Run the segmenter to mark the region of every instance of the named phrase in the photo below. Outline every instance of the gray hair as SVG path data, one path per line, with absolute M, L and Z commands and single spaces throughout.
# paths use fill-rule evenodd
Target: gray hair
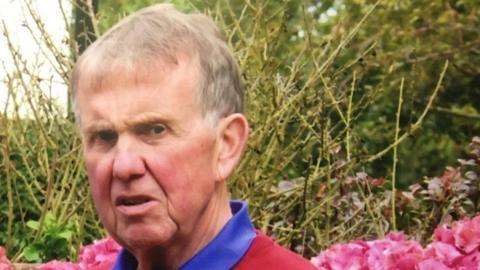
M 184 53 L 191 57 L 196 57 L 200 74 L 199 91 L 199 102 L 203 117 L 213 124 L 217 122 L 220 117 L 236 113 L 243 113 L 243 102 L 244 90 L 238 66 L 220 31 L 211 18 L 202 14 L 185 14 L 178 11 L 171 4 L 158 4 L 140 10 L 125 18 L 94 42 L 80 57 L 74 67 L 71 79 L 71 83 L 75 112 L 78 122 L 79 114 L 76 98 L 79 82 L 87 77 L 89 87 L 99 87 L 104 79 L 113 73 L 117 67 L 132 73 L 146 65 L 153 65 L 161 61 L 167 61 L 175 63 L 179 53 Z

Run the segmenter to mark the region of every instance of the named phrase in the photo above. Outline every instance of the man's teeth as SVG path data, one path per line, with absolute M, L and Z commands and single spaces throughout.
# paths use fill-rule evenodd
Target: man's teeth
M 144 203 L 148 201 L 148 199 L 124 199 L 123 201 L 122 199 L 122 204 L 125 205 L 129 206 L 131 205 L 135 205 Z

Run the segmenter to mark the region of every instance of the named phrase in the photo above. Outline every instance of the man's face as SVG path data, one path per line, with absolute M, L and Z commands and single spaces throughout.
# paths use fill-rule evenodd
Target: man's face
M 178 65 L 168 64 L 156 68 L 149 73 L 140 71 L 135 74 L 121 73 L 105 78 L 97 89 L 89 89 L 88 84 L 80 82 L 77 97 L 79 107 L 86 165 L 92 194 L 99 216 L 111 235 L 123 245 L 132 250 L 141 247 L 157 247 L 166 246 L 173 241 L 188 241 L 188 237 L 202 219 L 202 214 L 215 190 L 216 130 L 208 125 L 202 117 L 195 93 L 198 80 L 198 72 L 193 62 L 185 57 L 179 58 Z

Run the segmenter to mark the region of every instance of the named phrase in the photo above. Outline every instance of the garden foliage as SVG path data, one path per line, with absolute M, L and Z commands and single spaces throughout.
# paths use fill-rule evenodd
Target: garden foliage
M 173 1 L 183 10 L 207 12 L 221 27 L 240 65 L 246 85 L 247 115 L 251 125 L 251 135 L 247 149 L 235 175 L 229 179 L 232 197 L 247 200 L 256 226 L 273 236 L 280 243 L 310 258 L 335 243 L 359 239 L 369 240 L 383 237 L 388 231 L 402 230 L 421 243 L 428 242 L 435 226 L 478 213 L 479 138 L 475 138 L 468 150 L 468 143 L 480 130 L 479 102 L 480 54 L 480 4 L 473 0 L 457 1 L 369 1 L 363 0 L 325 1 L 256 1 L 236 0 L 200 1 Z M 39 74 L 39 62 L 26 59 L 12 40 L 13 34 L 2 24 L 2 45 L 8 46 L 14 65 L 3 79 L 9 98 L 0 118 L 0 244 L 5 246 L 11 260 L 37 262 L 68 258 L 75 262 L 82 245 L 103 237 L 104 233 L 89 196 L 80 143 L 73 120 L 71 105 L 66 111 L 47 94 L 57 82 L 67 86 L 70 71 L 78 52 L 73 33 L 71 11 L 62 5 L 66 28 L 63 43 L 55 43 L 35 11 L 35 3 L 25 0 L 26 26 L 38 42 L 39 52 L 53 68 L 51 78 Z M 98 35 L 122 16 L 153 1 L 130 1 L 100 0 L 99 13 L 93 18 L 94 34 Z M 53 254 L 48 248 L 59 243 L 67 248 L 60 254 Z M 456 164 L 458 157 L 463 158 L 457 167 L 443 168 Z

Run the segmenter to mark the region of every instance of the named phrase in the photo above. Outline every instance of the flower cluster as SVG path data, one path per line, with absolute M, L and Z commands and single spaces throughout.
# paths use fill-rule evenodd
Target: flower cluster
M 413 240 L 405 240 L 403 233 L 390 233 L 383 240 L 363 241 L 356 240 L 347 244 L 337 244 L 324 251 L 310 260 L 319 270 L 341 270 L 345 269 L 362 270 L 414 270 L 480 270 L 480 215 L 472 219 L 467 218 L 454 224 L 451 228 L 445 226 L 437 228 L 434 232 L 434 239 L 426 248 L 422 248 L 420 244 Z
M 43 265 L 38 269 L 43 270 L 89 270 L 107 270 L 111 269 L 119 252 L 121 248 L 113 239 L 109 238 L 104 238 L 106 239 L 99 240 L 90 245 L 83 247 L 80 252 L 80 258 L 78 263 L 55 261 L 48 262 L 48 263 Z

